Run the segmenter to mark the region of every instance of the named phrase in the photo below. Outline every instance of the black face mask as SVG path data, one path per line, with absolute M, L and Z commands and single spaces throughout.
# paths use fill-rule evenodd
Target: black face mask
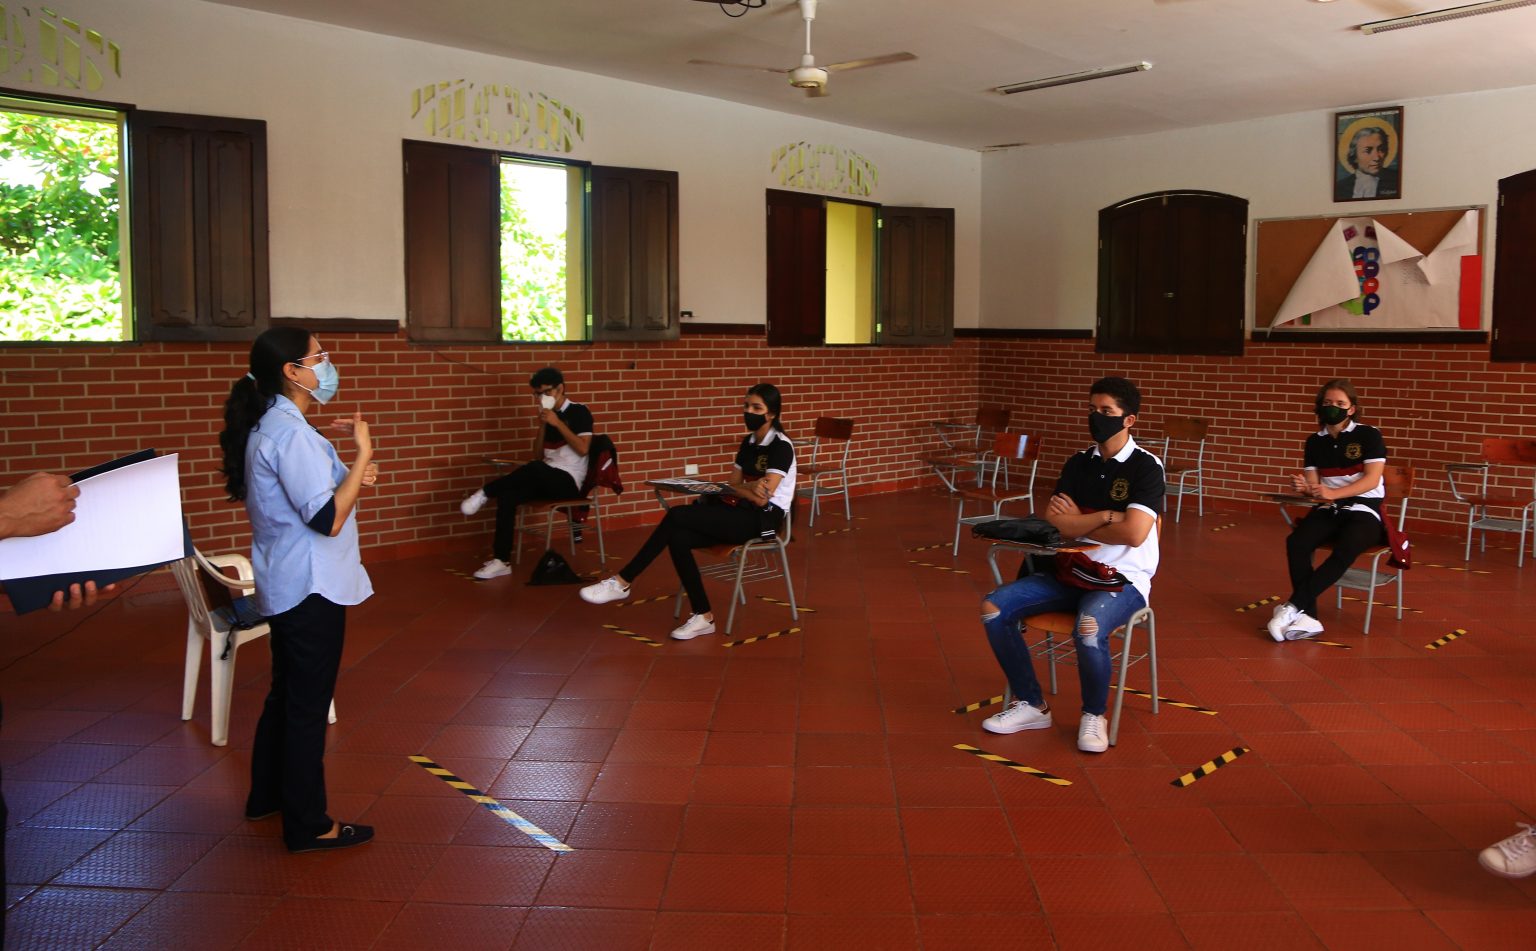
M 745 412 L 742 417 L 747 431 L 755 432 L 760 429 L 769 420 L 765 414 L 760 414 Z
M 1345 421 L 1348 417 L 1348 410 L 1337 406 L 1329 405 L 1323 405 L 1315 408 L 1316 415 L 1324 425 L 1336 425 Z
M 1091 411 L 1088 416 L 1088 428 L 1092 438 L 1096 442 L 1102 444 L 1113 438 L 1124 429 L 1124 416 L 1111 416 Z

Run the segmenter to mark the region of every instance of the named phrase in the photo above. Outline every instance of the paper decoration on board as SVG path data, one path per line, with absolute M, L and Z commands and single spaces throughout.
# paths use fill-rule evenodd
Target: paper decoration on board
M 71 91 L 94 92 L 102 89 L 109 77 L 121 78 L 121 48 L 99 32 L 83 27 L 79 22 L 48 8 L 36 8 L 0 3 L 0 83 L 15 81 L 39 84 Z
M 1270 327 L 1296 322 L 1306 327 L 1336 329 L 1438 328 L 1478 329 L 1480 321 L 1482 267 L 1478 249 L 1478 211 L 1468 209 L 1440 242 L 1428 251 L 1416 248 L 1374 218 L 1339 218 L 1331 227 L 1287 295 Z
M 506 84 L 477 84 L 460 79 L 429 84 L 411 90 L 411 118 L 422 122 L 425 133 L 430 136 L 493 146 L 567 153 L 572 152 L 577 141 L 584 139 L 584 117 L 570 106 L 541 93 L 522 90 Z
M 783 145 L 773 150 L 770 159 L 770 173 L 775 176 L 780 187 L 798 190 L 835 193 L 855 197 L 870 197 L 878 183 L 878 170 L 870 160 L 856 152 L 831 145 L 815 145 L 802 141 Z

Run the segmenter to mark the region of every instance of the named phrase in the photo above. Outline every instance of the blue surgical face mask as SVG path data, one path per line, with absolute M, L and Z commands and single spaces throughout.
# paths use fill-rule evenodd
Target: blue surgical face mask
M 296 382 L 294 383 L 310 393 L 318 403 L 324 405 L 334 398 L 339 388 L 339 371 L 329 360 L 325 360 L 313 367 L 307 367 L 315 373 L 317 381 L 317 388 L 311 389 Z

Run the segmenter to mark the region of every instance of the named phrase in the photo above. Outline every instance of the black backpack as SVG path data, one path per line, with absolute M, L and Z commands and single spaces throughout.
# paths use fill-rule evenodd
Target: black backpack
M 1044 519 L 1032 515 L 1022 518 L 998 519 L 973 525 L 973 536 L 1009 541 L 1018 541 L 1041 545 L 1059 545 L 1063 540 L 1061 532 Z
M 545 585 L 582 584 L 584 580 L 578 576 L 563 556 L 553 549 L 548 549 L 539 559 L 527 584 L 532 585 Z

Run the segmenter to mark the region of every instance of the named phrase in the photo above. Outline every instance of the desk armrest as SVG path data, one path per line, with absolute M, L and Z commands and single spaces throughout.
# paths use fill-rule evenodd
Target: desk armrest
M 1488 467 L 1488 463 L 1455 463 L 1445 465 L 1447 472 L 1468 471 L 1485 471 Z

